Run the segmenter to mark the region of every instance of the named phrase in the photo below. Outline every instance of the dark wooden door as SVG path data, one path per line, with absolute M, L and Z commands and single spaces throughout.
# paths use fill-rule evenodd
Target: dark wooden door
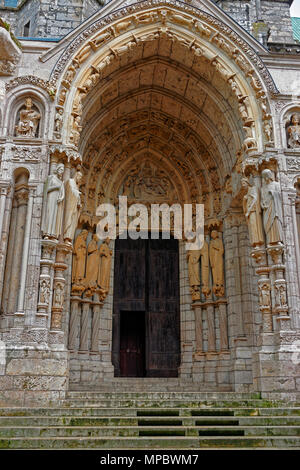
M 120 318 L 121 322 L 120 329 L 120 376 L 127 377 L 143 377 L 145 373 L 145 312 L 126 312 L 122 311 Z
M 113 327 L 113 346 L 112 359 L 116 376 L 140 376 L 141 369 L 146 377 L 174 377 L 178 375 L 178 369 L 180 362 L 180 324 L 179 301 L 179 273 L 178 240 L 121 240 L 117 239 L 115 245 L 114 294 Z M 122 319 L 129 318 L 130 314 L 132 318 L 127 320 L 127 326 L 123 327 Z M 137 352 L 139 344 L 140 352 Z

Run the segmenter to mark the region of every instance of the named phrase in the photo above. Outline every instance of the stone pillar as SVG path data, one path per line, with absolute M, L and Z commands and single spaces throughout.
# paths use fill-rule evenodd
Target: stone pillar
M 274 313 L 277 314 L 276 320 L 277 322 L 277 329 L 281 330 L 281 329 L 285 330 L 290 329 L 290 318 L 288 314 L 287 298 L 286 291 L 286 282 L 284 276 L 285 266 L 283 263 L 283 254 L 284 250 L 282 245 L 275 246 L 268 246 L 267 251 L 273 262 L 272 269 L 274 273 L 274 296 L 275 304 Z
M 88 330 L 89 322 L 89 317 L 90 307 L 91 301 L 85 296 L 82 302 L 81 324 L 80 325 L 80 346 L 79 348 L 80 352 L 88 352 L 89 348 L 88 339 L 89 328 Z
M 8 248 L 8 242 L 9 226 L 10 218 L 9 216 L 12 203 L 12 199 L 7 197 L 10 191 L 10 185 L 0 187 L 0 304 L 1 306 L 3 287 L 3 282 L 5 263 L 6 256 L 5 255 Z M 5 210 L 8 202 L 9 207 L 5 217 Z
M 63 274 L 67 267 L 66 260 L 67 255 L 71 252 L 72 249 L 70 245 L 65 243 L 58 243 L 56 251 L 56 258 L 54 266 L 55 271 L 54 275 L 53 290 L 53 297 L 51 319 L 51 330 L 61 331 L 62 325 L 62 320 L 64 301 L 65 279 Z
M 22 259 L 20 277 L 20 282 L 18 300 L 18 304 L 17 309 L 18 315 L 24 314 L 24 307 L 25 291 L 26 283 L 27 269 L 29 253 L 29 249 L 31 230 L 32 215 L 34 192 L 35 194 L 35 188 L 29 187 L 29 197 L 27 207 L 26 220 L 24 236 L 23 247 Z
M 272 309 L 271 300 L 271 283 L 269 277 L 270 268 L 267 265 L 267 259 L 266 252 L 265 248 L 255 248 L 250 254 L 259 266 L 260 267 L 256 267 L 255 271 L 258 277 L 259 299 L 259 308 L 262 313 L 263 325 L 263 333 L 272 333 L 273 331 Z
M 42 253 L 40 263 L 41 268 L 40 272 L 39 287 L 39 301 L 37 307 L 36 322 L 39 326 L 48 327 L 48 318 L 50 307 L 52 287 L 52 283 L 51 268 L 54 266 L 53 253 L 57 244 L 57 240 L 44 239 L 41 241 L 42 247 Z
M 215 352 L 216 350 L 216 345 L 215 328 L 214 307 L 214 302 L 207 302 L 205 303 L 207 315 L 208 336 L 208 352 Z
M 199 354 L 203 353 L 203 335 L 202 314 L 202 305 L 198 303 L 196 303 L 192 305 L 195 315 L 195 329 L 196 349 L 196 354 L 201 353 Z
M 228 351 L 228 334 L 227 313 L 227 301 L 225 300 L 218 300 L 217 302 L 219 314 L 219 318 L 220 338 L 220 350 L 221 352 Z
M 17 298 L 16 294 L 19 290 L 20 275 L 21 261 L 22 257 L 24 236 L 29 192 L 27 187 L 22 186 L 21 188 L 16 190 L 15 196 L 17 203 L 16 225 L 15 232 L 15 236 L 12 256 L 14 261 L 11 267 L 11 273 L 9 285 L 9 292 L 8 299 L 7 312 L 11 314 L 16 312 L 17 302 Z
M 72 296 L 71 301 L 70 325 L 69 327 L 68 346 L 69 350 L 73 351 L 77 350 L 78 345 L 77 344 L 78 329 L 80 316 L 80 306 L 81 298 L 79 297 L 73 297 Z
M 99 352 L 99 348 L 100 326 L 100 319 L 101 309 L 103 305 L 103 302 L 101 302 L 100 303 L 98 294 L 95 294 L 95 299 L 93 303 L 93 310 L 92 327 L 91 348 L 91 353 L 98 354 Z

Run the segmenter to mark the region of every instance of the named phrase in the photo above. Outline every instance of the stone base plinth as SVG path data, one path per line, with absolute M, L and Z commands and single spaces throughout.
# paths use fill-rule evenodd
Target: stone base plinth
M 64 350 L 55 351 L 48 348 L 39 349 L 18 344 L 17 346 L 8 345 L 3 352 L 1 359 L 2 363 L 0 379 L 0 406 L 16 406 L 48 404 L 62 402 L 65 398 L 68 387 L 69 355 L 68 351 Z

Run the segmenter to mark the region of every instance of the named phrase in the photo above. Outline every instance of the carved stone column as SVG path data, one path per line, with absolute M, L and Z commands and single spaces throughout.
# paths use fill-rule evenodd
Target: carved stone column
M 24 236 L 26 219 L 27 207 L 28 200 L 29 194 L 28 187 L 22 186 L 21 188 L 16 190 L 15 196 L 17 205 L 16 230 L 15 233 L 13 258 L 14 262 L 12 263 L 9 289 L 8 304 L 7 311 L 11 314 L 16 312 L 17 304 L 17 293 L 19 289 L 20 276 L 21 262 L 22 257 Z
M 282 329 L 285 330 L 290 329 L 290 318 L 288 314 L 287 296 L 286 289 L 286 281 L 284 276 L 285 266 L 283 263 L 283 256 L 284 250 L 283 245 L 277 245 L 275 246 L 268 246 L 267 249 L 268 253 L 272 260 L 272 269 L 274 273 L 274 289 L 275 307 L 274 311 L 277 315 L 277 323 L 278 329 Z
M 91 348 L 91 353 L 95 354 L 99 353 L 99 347 L 100 327 L 100 315 L 101 309 L 103 305 L 103 302 L 99 301 L 99 295 L 95 294 L 94 298 L 93 307 L 92 329 Z
M 54 264 L 54 260 L 52 258 L 54 250 L 57 244 L 57 240 L 44 239 L 41 241 L 42 247 L 42 254 L 40 262 L 41 270 L 40 269 L 39 290 L 39 301 L 37 306 L 37 310 L 36 321 L 40 326 L 47 327 L 52 288 L 52 282 L 51 269 Z
M 82 300 L 80 296 L 82 292 L 78 291 L 72 293 L 71 302 L 70 323 L 69 327 L 69 331 L 68 344 L 69 350 L 74 351 L 78 349 L 78 334 L 79 324 L 81 309 L 81 302 Z
M 215 352 L 216 350 L 216 345 L 215 328 L 214 307 L 215 302 L 207 302 L 204 304 L 206 307 L 207 316 L 208 336 L 208 352 Z
M 35 187 L 29 187 L 29 195 L 27 207 L 26 220 L 24 232 L 24 239 L 23 244 L 22 259 L 20 273 L 20 281 L 18 297 L 18 302 L 17 311 L 19 315 L 23 315 L 24 311 L 25 290 L 26 284 L 27 269 L 29 253 L 29 249 L 31 229 L 33 202 L 35 191 Z
M 61 330 L 62 326 L 62 320 L 64 300 L 65 282 L 64 272 L 67 268 L 66 259 L 67 255 L 72 251 L 71 245 L 64 243 L 58 243 L 56 251 L 56 258 L 54 266 L 55 271 L 54 275 L 53 290 L 53 297 L 51 319 L 51 330 Z
M 5 261 L 6 256 L 5 256 L 7 248 L 8 241 L 9 225 L 9 218 L 7 215 L 5 218 L 5 212 L 7 197 L 10 191 L 10 187 L 8 183 L 3 187 L 1 182 L 0 193 L 0 305 L 1 305 L 3 286 L 3 280 Z M 10 198 L 10 207 L 12 202 Z M 9 211 L 6 213 L 8 214 L 11 212 Z
M 89 348 L 88 340 L 88 336 L 89 330 L 88 331 L 89 319 L 89 314 L 90 310 L 91 302 L 90 298 L 85 294 L 85 295 L 82 301 L 82 307 L 80 331 L 80 344 L 79 351 L 82 352 L 88 352 Z
M 259 299 L 259 308 L 262 313 L 263 317 L 263 333 L 272 333 L 273 331 L 272 309 L 271 300 L 271 283 L 269 277 L 270 268 L 267 265 L 267 259 L 266 252 L 265 248 L 255 248 L 251 253 L 251 255 L 255 260 L 259 267 L 256 267 L 255 271 L 258 277 Z
M 195 315 L 195 329 L 196 349 L 196 354 L 200 354 L 203 353 L 203 335 L 202 314 L 202 304 L 200 303 L 195 303 L 191 306 L 194 311 Z
M 228 334 L 227 313 L 227 301 L 222 299 L 217 301 L 218 308 L 219 314 L 219 318 L 220 340 L 220 350 L 221 352 L 229 350 L 228 349 Z

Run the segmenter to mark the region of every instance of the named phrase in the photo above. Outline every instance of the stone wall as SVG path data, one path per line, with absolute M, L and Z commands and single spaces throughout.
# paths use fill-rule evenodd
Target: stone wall
M 0 16 L 11 25 L 11 29 L 15 32 L 16 36 L 23 37 L 24 33 L 24 25 L 30 21 L 29 37 L 52 38 L 59 38 L 64 36 L 73 30 L 87 18 L 101 8 L 102 0 L 77 0 L 70 2 L 67 0 L 59 0 L 54 3 L 49 0 L 29 0 L 19 3 L 18 8 L 13 8 L 3 7 L 2 2 L 0 5 Z
M 222 0 L 216 3 L 244 28 L 260 40 L 259 34 L 264 22 L 270 29 L 270 35 L 268 41 L 278 43 L 294 43 L 294 41 L 289 7 L 292 2 L 289 0 L 261 0 L 260 5 L 254 0 Z

